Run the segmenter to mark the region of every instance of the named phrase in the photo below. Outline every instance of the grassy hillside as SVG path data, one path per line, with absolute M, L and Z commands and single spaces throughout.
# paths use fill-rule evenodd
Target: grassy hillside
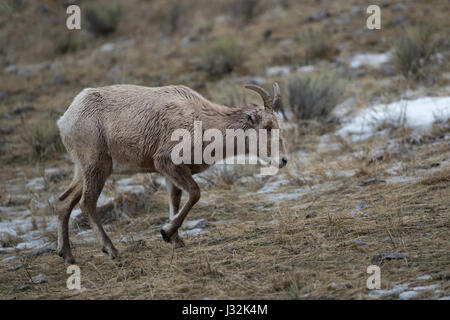
M 373 134 L 367 139 L 349 139 L 336 132 L 357 113 L 372 105 L 422 97 L 450 96 L 450 6 L 447 1 L 380 1 L 382 30 L 367 30 L 367 1 L 222 0 L 172 1 L 161 0 L 97 1 L 62 1 L 3 0 L 0 4 L 0 256 L 0 298 L 23 298 L 218 299 L 398 299 L 403 292 L 414 291 L 413 298 L 435 299 L 449 296 L 450 119 L 437 119 L 429 129 L 420 131 L 399 118 L 375 122 Z M 231 107 L 246 102 L 261 102 L 243 86 L 250 81 L 269 88 L 274 80 L 280 83 L 287 120 L 284 131 L 290 154 L 289 166 L 275 177 L 260 177 L 258 167 L 215 168 L 201 175 L 202 198 L 188 216 L 188 220 L 203 219 L 198 226 L 184 228 L 187 247 L 178 250 L 162 240 L 157 230 L 168 218 L 167 194 L 156 175 L 137 175 L 131 182 L 120 177 L 109 178 L 103 197 L 123 209 L 120 218 L 104 226 L 122 255 L 112 262 L 102 253 L 88 228 L 71 227 L 72 249 L 81 269 L 83 291 L 71 291 L 66 288 L 67 267 L 55 253 L 55 215 L 51 201 L 71 182 L 72 165 L 59 139 L 56 122 L 70 104 L 74 96 L 84 88 L 124 83 L 154 86 L 185 84 L 208 98 Z M 366 288 L 367 265 L 380 264 L 383 291 L 372 292 Z M 76 3 L 82 10 L 81 30 L 66 30 L 66 5 Z M 42 273 L 48 279 L 37 284 L 29 280 Z

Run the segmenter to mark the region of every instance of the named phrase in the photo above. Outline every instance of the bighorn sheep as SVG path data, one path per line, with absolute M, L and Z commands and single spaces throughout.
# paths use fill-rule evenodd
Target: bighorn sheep
M 178 236 L 178 230 L 189 211 L 200 198 L 200 190 L 192 175 L 207 170 L 209 164 L 175 165 L 171 160 L 171 150 L 177 142 L 171 141 L 171 134 L 175 129 L 184 128 L 192 132 L 194 120 L 201 120 L 204 128 L 216 128 L 225 134 L 227 128 L 244 129 L 280 129 L 276 112 L 282 103 L 279 87 L 275 82 L 273 98 L 261 87 L 250 85 L 245 87 L 259 93 L 263 99 L 264 107 L 252 104 L 231 108 L 210 102 L 192 89 L 182 86 L 148 87 L 132 85 L 117 85 L 98 88 L 87 88 L 77 95 L 62 117 L 57 122 L 62 140 L 74 163 L 74 177 L 69 187 L 58 197 L 56 205 L 58 214 L 58 236 L 57 253 L 68 263 L 75 263 L 69 243 L 68 224 L 71 211 L 78 202 L 90 225 L 103 247 L 103 251 L 114 259 L 119 253 L 105 232 L 96 213 L 97 200 L 108 177 L 113 173 L 157 172 L 164 176 L 169 195 L 170 215 L 170 222 L 160 230 L 164 240 L 173 243 L 177 246 L 184 246 L 183 240 Z M 287 159 L 281 134 L 279 135 L 280 157 L 278 163 L 280 168 L 286 165 Z M 183 207 L 179 210 L 182 191 L 188 193 L 188 199 Z M 270 144 L 270 136 L 266 142 Z

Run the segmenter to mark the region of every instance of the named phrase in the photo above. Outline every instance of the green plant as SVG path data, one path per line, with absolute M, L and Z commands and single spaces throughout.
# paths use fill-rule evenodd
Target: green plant
M 120 6 L 116 5 L 115 6 L 107 7 L 92 6 L 85 9 L 85 19 L 87 23 L 89 30 L 93 33 L 97 35 L 103 36 L 114 32 L 118 26 L 122 13 Z

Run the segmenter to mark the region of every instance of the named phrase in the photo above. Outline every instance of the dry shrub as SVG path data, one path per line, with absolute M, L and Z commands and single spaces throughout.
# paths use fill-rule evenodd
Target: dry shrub
M 234 17 L 246 23 L 248 22 L 258 15 L 262 13 L 264 9 L 262 5 L 261 0 L 234 0 L 229 3 L 230 14 Z
M 241 58 L 241 49 L 234 39 L 230 38 L 221 38 L 208 47 L 205 51 L 202 57 L 201 66 L 210 76 L 215 77 L 220 77 L 230 73 L 240 64 Z
M 56 41 L 55 46 L 55 52 L 59 54 L 67 54 L 65 53 L 75 52 L 83 48 L 84 48 L 84 43 L 78 33 L 70 32 L 69 33 L 65 33 L 63 37 Z
M 415 77 L 424 77 L 423 68 L 429 61 L 431 56 L 435 50 L 438 42 L 435 36 L 434 28 L 429 25 L 421 25 L 423 26 L 407 29 L 398 40 L 394 49 L 395 64 L 399 72 L 401 72 L 406 78 Z
M 331 36 L 323 29 L 314 30 L 316 29 L 310 29 L 304 33 L 301 39 L 302 43 L 302 47 L 304 48 L 304 53 L 305 63 L 310 63 L 316 60 L 321 59 L 326 59 L 330 57 L 335 54 L 336 49 L 330 40 Z
M 424 177 L 420 180 L 420 183 L 424 185 L 433 185 L 441 183 L 445 183 L 448 185 L 450 182 L 450 169 L 446 168 L 434 172 Z
M 289 102 L 291 110 L 297 121 L 298 120 L 314 120 L 322 122 L 329 119 L 331 112 L 341 99 L 344 87 L 342 81 L 334 74 L 308 74 L 310 73 L 292 77 L 289 83 Z
M 25 132 L 23 137 L 26 143 L 29 147 L 33 155 L 38 158 L 46 158 L 53 154 L 65 151 L 64 150 L 64 147 L 61 141 L 58 129 L 55 122 L 53 118 L 46 118 L 34 123 L 29 127 L 28 131 Z
M 20 237 L 14 234 L 6 232 L 2 232 L 0 239 L 0 247 L 3 248 L 14 247 L 18 244 L 23 241 Z
M 87 23 L 89 30 L 96 35 L 100 36 L 104 36 L 114 32 L 118 26 L 122 13 L 121 6 L 115 5 L 108 7 L 92 6 L 85 8 L 85 19 Z
M 161 20 L 162 26 L 163 31 L 171 35 L 179 31 L 181 27 L 185 24 L 186 20 L 186 10 L 188 10 L 188 7 L 184 5 L 183 1 L 172 1 L 168 6 L 167 11 L 163 15 Z

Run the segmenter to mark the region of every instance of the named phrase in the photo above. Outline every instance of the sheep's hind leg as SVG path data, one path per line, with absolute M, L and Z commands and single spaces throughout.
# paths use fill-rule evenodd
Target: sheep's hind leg
M 56 207 L 58 214 L 58 232 L 57 251 L 58 255 L 64 258 L 65 263 L 72 264 L 76 263 L 71 251 L 69 237 L 69 221 L 70 215 L 74 207 L 80 200 L 82 193 L 82 183 L 81 176 L 78 175 L 77 169 L 75 169 L 75 176 L 70 186 L 66 190 L 58 199 L 56 203 Z
M 171 222 L 175 216 L 175 215 L 179 210 L 180 203 L 182 194 L 182 190 L 174 185 L 168 178 L 165 179 L 169 197 L 170 217 Z M 184 247 L 185 245 L 183 239 L 179 236 L 178 229 L 172 236 L 169 241 L 174 244 L 176 249 L 177 248 Z
M 83 173 L 83 195 L 80 203 L 80 207 L 87 217 L 90 225 L 103 247 L 102 251 L 108 254 L 111 259 L 118 257 L 118 251 L 114 246 L 110 239 L 102 227 L 99 217 L 96 213 L 96 204 L 107 178 L 111 172 L 111 164 L 106 165 L 99 165 L 86 168 Z

